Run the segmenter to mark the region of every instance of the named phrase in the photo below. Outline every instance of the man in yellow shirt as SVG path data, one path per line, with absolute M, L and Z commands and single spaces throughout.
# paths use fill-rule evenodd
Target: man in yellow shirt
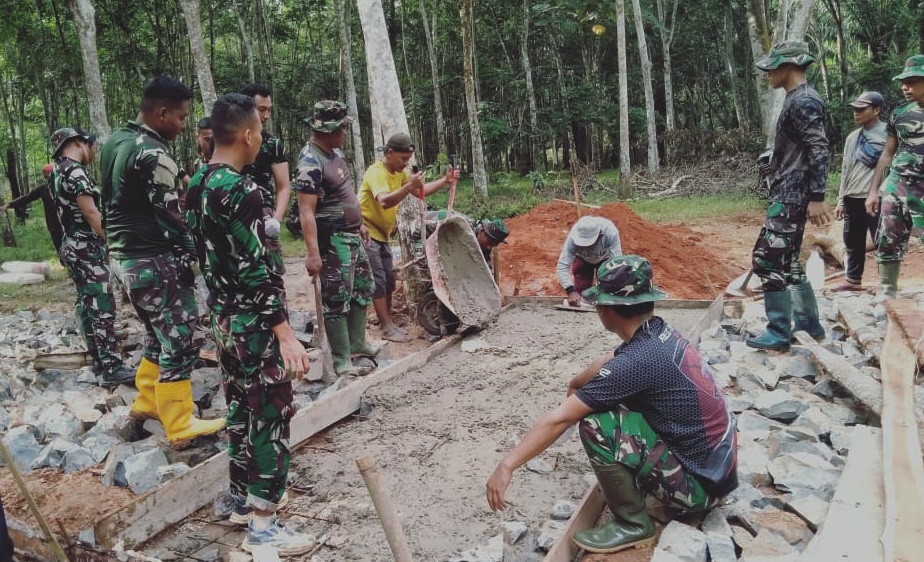
M 385 145 L 383 158 L 367 169 L 359 193 L 359 201 L 364 224 L 370 233 L 366 248 L 375 281 L 375 291 L 373 297 L 373 307 L 378 317 L 384 339 L 397 342 L 404 342 L 410 339 L 409 334 L 394 323 L 391 317 L 392 297 L 395 286 L 392 255 L 389 244 L 397 223 L 397 206 L 409 195 L 419 196 L 422 189 L 425 197 L 448 185 L 455 172 L 451 167 L 443 178 L 424 184 L 422 171 L 408 173 L 406 169 L 415 149 L 408 134 L 398 133 L 391 136 Z

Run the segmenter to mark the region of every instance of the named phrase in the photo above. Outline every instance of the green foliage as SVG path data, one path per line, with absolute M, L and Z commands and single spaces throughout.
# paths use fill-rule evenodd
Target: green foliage
M 641 200 L 628 203 L 634 211 L 647 220 L 656 222 L 681 223 L 715 217 L 720 220 L 724 220 L 744 214 L 762 210 L 766 206 L 762 201 L 746 194 L 739 193 L 735 194 L 721 194 L 657 200 Z
M 13 232 L 17 241 L 17 247 L 2 247 L 2 257 L 1 261 L 46 261 L 58 264 L 57 255 L 45 224 L 40 200 L 30 205 L 29 216 L 23 225 L 14 219 L 12 211 L 6 211 L 6 216 L 10 218 L 13 226 Z M 0 219 L 6 221 L 5 217 Z

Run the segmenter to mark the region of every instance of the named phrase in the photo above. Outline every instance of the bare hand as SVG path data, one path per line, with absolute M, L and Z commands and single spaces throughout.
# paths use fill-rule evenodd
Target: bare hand
M 460 177 L 460 170 L 457 168 L 453 168 L 448 168 L 446 173 L 445 178 L 447 182 L 451 182 L 453 179 L 458 180 Z
M 310 251 L 306 257 L 305 266 L 307 271 L 311 276 L 315 276 L 319 274 L 322 267 L 322 262 L 319 254 L 315 254 Z
M 579 307 L 583 301 L 583 297 L 579 291 L 575 291 L 568 294 L 567 299 L 570 306 L 575 307 Z
M 808 217 L 812 224 L 816 226 L 823 226 L 828 224 L 831 220 L 832 216 L 825 202 L 821 201 L 814 201 L 809 203 L 808 208 Z
M 486 493 L 488 504 L 492 511 L 499 511 L 504 509 L 508 506 L 504 498 L 504 494 L 510 483 L 512 475 L 512 471 L 501 462 L 495 469 L 488 481 L 486 487 Z
M 843 206 L 839 205 L 838 205 L 835 210 L 834 217 L 835 215 L 835 220 L 843 220 L 844 218 L 844 210 Z
M 287 376 L 291 380 L 301 380 L 310 368 L 308 353 L 299 341 L 294 336 L 279 341 L 280 353 L 283 360 Z
M 879 198 L 878 193 L 871 193 L 866 199 L 865 203 L 865 207 L 866 211 L 869 215 L 874 216 L 879 213 L 880 209 L 880 202 Z
M 361 240 L 362 240 L 364 244 L 368 244 L 370 239 L 369 234 L 368 228 L 364 225 L 362 225 L 359 232 Z

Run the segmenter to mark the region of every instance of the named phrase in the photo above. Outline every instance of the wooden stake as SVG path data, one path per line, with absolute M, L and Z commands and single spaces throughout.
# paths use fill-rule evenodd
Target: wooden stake
M 336 374 L 332 359 L 332 354 L 324 322 L 323 307 L 319 275 L 313 276 L 313 284 L 315 300 L 316 316 L 316 323 L 318 327 L 319 344 L 322 354 L 322 379 L 326 382 L 331 382 L 336 378 Z
M 14 461 L 4 443 L 0 440 L 0 456 L 2 456 L 4 463 L 10 471 L 28 505 L 30 510 L 37 521 L 43 533 L 50 544 L 51 550 L 60 562 L 68 562 L 68 558 L 65 552 L 52 533 L 48 524 L 39 511 L 38 507 Z
M 396 562 L 413 562 L 404 532 L 398 519 L 396 509 L 381 480 L 381 476 L 376 462 L 371 456 L 363 456 L 355 460 L 366 485 L 383 528 L 394 558 Z

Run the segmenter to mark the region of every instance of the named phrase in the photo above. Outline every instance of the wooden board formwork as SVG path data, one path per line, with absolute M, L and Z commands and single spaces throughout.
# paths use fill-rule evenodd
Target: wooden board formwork
M 572 562 L 581 550 L 571 539 L 575 532 L 591 528 L 596 524 L 605 506 L 605 499 L 599 486 L 596 482 L 589 487 L 582 500 L 543 560 L 543 562 Z M 721 319 L 724 307 L 724 295 L 720 294 L 712 301 L 658 301 L 657 305 L 668 302 L 686 303 L 680 306 L 666 306 L 674 308 L 701 308 L 705 309 L 702 315 L 686 336 L 695 346 L 699 341 L 703 332 Z M 558 302 L 562 299 L 554 297 Z M 524 297 L 530 299 L 537 297 Z
M 503 303 L 505 306 L 512 305 L 519 305 L 532 304 L 553 306 L 562 304 L 565 299 L 565 295 L 559 296 L 519 296 L 503 296 Z M 703 300 L 663 299 L 655 302 L 656 311 L 659 308 L 682 309 L 702 309 L 707 308 L 715 302 L 715 300 Z
M 885 517 L 882 541 L 885 561 L 908 562 L 921 560 L 924 543 L 924 480 L 924 461 L 917 428 L 921 415 L 914 407 L 915 376 L 918 369 L 918 343 L 924 322 L 924 317 L 913 300 L 895 300 L 887 302 L 888 325 L 881 360 L 883 396 L 883 409 L 881 418 L 882 432 L 883 475 L 885 494 Z

